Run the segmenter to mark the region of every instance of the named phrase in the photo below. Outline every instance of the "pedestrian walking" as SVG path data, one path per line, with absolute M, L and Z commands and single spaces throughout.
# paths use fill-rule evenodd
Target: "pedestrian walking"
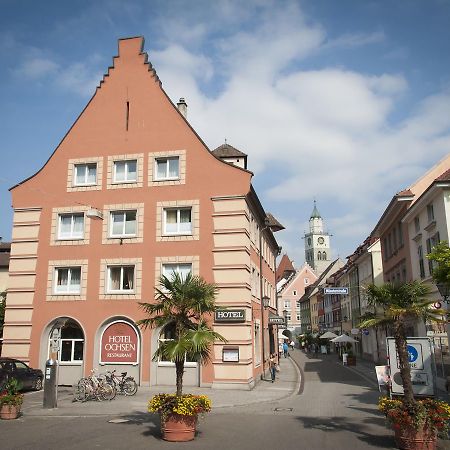
M 276 374 L 276 367 L 277 365 L 276 356 L 275 354 L 271 354 L 269 360 L 269 367 L 271 378 L 272 384 L 275 380 Z
M 287 358 L 289 354 L 289 347 L 286 341 L 285 343 L 284 341 L 283 346 L 283 353 L 285 358 Z
M 292 340 L 291 339 L 290 346 L 293 351 L 295 347 L 295 342 Z

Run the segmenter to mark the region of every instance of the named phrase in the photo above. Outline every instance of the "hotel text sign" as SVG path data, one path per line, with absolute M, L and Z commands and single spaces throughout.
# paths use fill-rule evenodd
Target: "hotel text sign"
M 125 322 L 115 322 L 108 327 L 104 332 L 101 339 L 101 353 L 100 362 L 104 364 L 110 363 L 129 364 L 134 364 L 138 363 L 138 337 L 133 327 Z
M 274 325 L 275 324 L 280 325 L 284 325 L 285 324 L 285 320 L 284 317 L 276 316 L 269 316 L 269 318 L 268 320 L 270 325 Z
M 245 310 L 243 309 L 228 309 L 226 310 L 217 310 L 215 313 L 215 322 L 245 322 Z

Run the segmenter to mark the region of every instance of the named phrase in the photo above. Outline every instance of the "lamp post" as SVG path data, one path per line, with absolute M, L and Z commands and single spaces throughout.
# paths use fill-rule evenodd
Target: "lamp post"
M 265 345 L 264 324 L 264 310 L 269 306 L 270 302 L 270 298 L 267 296 L 263 296 L 261 299 L 261 317 L 262 339 L 262 368 L 263 368 L 261 376 L 261 380 L 265 380 L 265 362 L 264 358 L 265 354 Z

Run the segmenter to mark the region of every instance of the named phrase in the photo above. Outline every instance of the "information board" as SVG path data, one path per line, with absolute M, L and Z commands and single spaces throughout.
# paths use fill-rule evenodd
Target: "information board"
M 433 352 L 433 347 L 430 339 L 426 337 L 418 337 L 416 338 L 407 338 L 407 344 L 408 358 L 411 371 L 411 376 L 414 394 L 420 396 L 435 396 L 435 374 Z M 400 366 L 394 338 L 387 338 L 388 357 L 390 362 L 391 384 L 392 394 L 397 395 L 403 395 L 403 386 L 400 374 Z

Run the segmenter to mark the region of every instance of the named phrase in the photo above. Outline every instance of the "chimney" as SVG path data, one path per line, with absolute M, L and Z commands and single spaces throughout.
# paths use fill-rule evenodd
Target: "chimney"
M 187 104 L 184 98 L 180 98 L 178 104 L 177 102 L 177 106 L 180 112 L 184 117 L 186 120 L 187 118 Z

